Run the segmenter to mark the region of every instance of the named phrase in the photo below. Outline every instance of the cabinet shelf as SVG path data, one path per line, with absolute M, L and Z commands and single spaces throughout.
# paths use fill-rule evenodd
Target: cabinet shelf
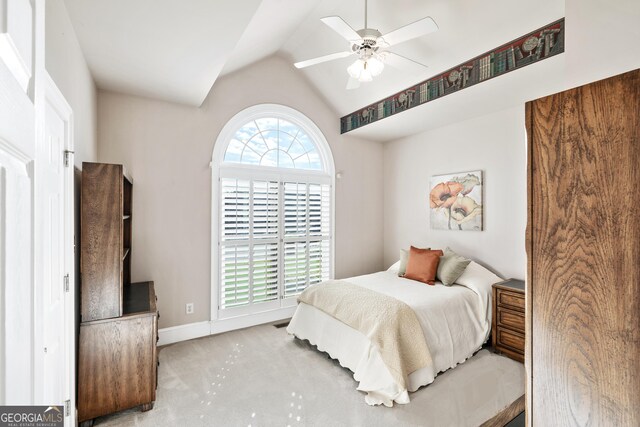
M 131 215 L 123 215 L 123 220 L 127 220 L 131 218 Z

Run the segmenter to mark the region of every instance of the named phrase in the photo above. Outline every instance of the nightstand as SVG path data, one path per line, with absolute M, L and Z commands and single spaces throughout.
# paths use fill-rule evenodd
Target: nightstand
M 492 344 L 496 352 L 501 353 L 517 361 L 524 362 L 525 332 L 525 285 L 524 281 L 515 279 L 510 279 L 505 281 L 493 284 L 492 329 Z

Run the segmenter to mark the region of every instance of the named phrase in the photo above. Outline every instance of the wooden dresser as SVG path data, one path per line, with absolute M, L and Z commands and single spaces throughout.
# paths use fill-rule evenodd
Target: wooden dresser
M 132 235 L 132 200 L 133 184 L 122 165 L 97 163 L 83 163 L 81 198 L 81 317 L 78 351 L 78 421 L 83 426 L 93 424 L 93 418 L 141 405 L 143 411 L 151 409 L 155 400 L 157 381 L 157 366 L 158 312 L 156 306 L 156 296 L 153 282 L 131 283 Z
M 523 280 L 510 279 L 505 281 L 497 283 L 493 285 L 493 302 L 492 311 L 493 315 L 492 334 L 492 344 L 496 352 L 502 353 L 511 358 L 524 363 L 525 337 L 525 284 Z

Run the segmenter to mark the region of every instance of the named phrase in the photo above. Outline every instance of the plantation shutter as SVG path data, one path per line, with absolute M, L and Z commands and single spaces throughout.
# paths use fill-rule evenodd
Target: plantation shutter
M 228 308 L 246 305 L 256 302 L 274 301 L 278 299 L 279 245 L 279 185 L 277 181 L 259 181 L 229 178 L 221 178 L 221 192 L 222 198 L 221 209 L 222 239 L 220 243 L 221 297 L 221 308 Z
M 249 250 L 250 224 L 250 184 L 249 180 L 229 179 L 221 179 L 221 219 L 221 242 L 220 246 L 221 270 L 221 286 L 222 308 L 226 308 L 244 305 L 250 302 L 250 254 Z
M 278 300 L 279 255 L 279 183 L 275 181 L 253 181 L 252 208 L 252 235 L 253 239 L 252 258 L 252 302 L 262 302 Z
M 329 278 L 330 267 L 329 261 L 330 249 L 330 186 L 325 184 L 311 184 L 296 182 L 284 182 L 284 296 L 291 296 L 299 294 L 310 284 L 318 283 Z
M 330 185 L 326 184 L 292 181 L 245 179 L 222 177 L 220 181 L 221 205 L 220 278 L 221 284 L 220 308 L 225 309 L 278 300 L 280 296 L 284 298 L 296 296 L 308 286 L 328 279 L 330 274 L 331 226 L 331 198 Z
M 309 284 L 315 284 L 328 279 L 330 274 L 330 264 L 331 212 L 330 210 L 331 198 L 330 186 L 325 184 L 309 184 L 309 213 L 310 219 L 309 242 Z

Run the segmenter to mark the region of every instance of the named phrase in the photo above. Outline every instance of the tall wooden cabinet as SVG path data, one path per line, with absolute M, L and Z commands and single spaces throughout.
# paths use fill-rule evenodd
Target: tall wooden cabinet
M 83 163 L 81 201 L 81 318 L 78 357 L 78 422 L 90 425 L 96 417 L 141 405 L 143 411 L 153 408 L 157 384 L 157 320 L 159 316 L 156 306 L 156 296 L 153 282 L 131 283 L 132 209 L 133 186 L 122 165 L 93 163 Z
M 81 314 L 82 322 L 122 316 L 123 290 L 125 285 L 130 283 L 132 202 L 132 181 L 127 175 L 122 164 L 83 163 L 81 223 L 82 271 Z
M 527 303 L 527 322 L 528 416 L 532 426 L 640 426 L 640 223 L 638 186 L 640 182 L 640 70 L 630 72 L 527 103 L 529 210 L 527 238 L 528 266 Z

